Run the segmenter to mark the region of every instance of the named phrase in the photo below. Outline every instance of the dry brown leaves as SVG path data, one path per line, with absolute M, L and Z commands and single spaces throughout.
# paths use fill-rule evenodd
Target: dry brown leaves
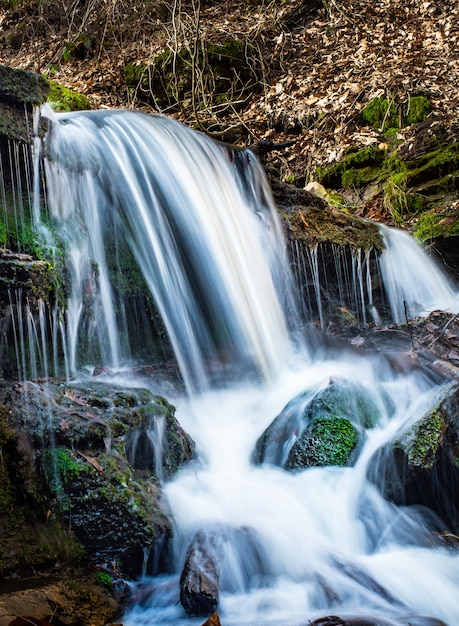
M 415 94 L 425 94 L 433 103 L 433 114 L 459 116 L 459 3 L 448 0 L 327 0 L 321 10 L 300 23 L 285 25 L 283 18 L 302 5 L 304 0 L 252 2 L 223 0 L 202 3 L 199 28 L 206 39 L 217 41 L 232 37 L 248 40 L 259 49 L 265 68 L 264 92 L 253 99 L 244 110 L 226 114 L 221 124 L 241 127 L 240 141 L 252 143 L 267 135 L 276 135 L 277 142 L 294 136 L 296 145 L 279 155 L 271 155 L 285 178 L 309 175 L 319 165 L 330 163 L 339 158 L 350 144 L 366 145 L 380 141 L 378 132 L 356 123 L 362 109 L 371 98 L 378 96 L 403 99 Z M 5 34 L 0 55 L 0 62 L 36 71 L 54 68 L 54 78 L 86 94 L 95 107 L 139 107 L 122 80 L 125 63 L 145 63 L 170 44 L 172 0 L 169 4 L 153 0 L 140 4 L 108 0 L 103 3 L 89 0 L 87 22 L 102 42 L 85 58 L 64 62 L 61 57 L 65 41 L 78 33 L 70 33 L 69 15 L 40 16 L 50 26 L 33 32 L 19 48 L 9 45 Z M 26 10 L 30 0 L 16 9 L 16 23 L 28 23 L 34 18 Z M 12 30 L 11 12 L 0 9 L 0 29 Z M 51 6 L 52 0 L 39 2 L 41 7 Z M 182 0 L 181 8 L 192 5 Z M 192 123 L 185 115 L 181 121 Z

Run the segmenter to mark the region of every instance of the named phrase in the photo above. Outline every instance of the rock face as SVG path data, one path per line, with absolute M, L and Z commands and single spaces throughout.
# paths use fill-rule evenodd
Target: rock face
M 117 603 L 105 593 L 102 588 L 86 580 L 74 579 L 69 579 L 63 581 L 39 585 L 26 590 L 0 595 L 0 626 L 20 625 L 25 624 L 57 624 L 61 626 L 78 626 L 82 624 L 91 624 L 95 626 L 103 626 L 109 621 L 116 617 L 119 611 Z
M 428 507 L 438 515 L 449 530 L 459 534 L 459 506 L 457 495 L 459 487 L 459 391 L 456 385 L 443 399 L 436 409 L 427 414 L 424 418 L 406 431 L 396 435 L 394 440 L 377 453 L 370 464 L 369 479 L 376 484 L 386 498 L 399 505 L 410 504 L 420 504 Z

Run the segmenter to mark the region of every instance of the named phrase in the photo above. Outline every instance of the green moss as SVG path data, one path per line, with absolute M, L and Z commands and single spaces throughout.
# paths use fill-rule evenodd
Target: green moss
M 430 469 L 435 462 L 443 439 L 445 428 L 441 415 L 438 411 L 434 411 L 415 424 L 412 429 L 401 438 L 394 443 L 394 447 L 402 448 L 406 454 L 411 467 L 426 469 Z
M 387 130 L 389 128 L 398 127 L 401 125 L 399 108 L 395 105 L 394 101 L 386 98 L 379 97 L 377 98 L 373 98 L 362 111 L 362 117 L 365 123 L 374 128 L 383 131 Z
M 343 467 L 350 463 L 352 453 L 356 447 L 359 439 L 357 429 L 348 419 L 331 416 L 322 416 L 316 418 L 309 424 L 297 443 L 293 447 L 285 464 L 286 469 L 297 469 L 310 466 L 320 467 L 325 466 L 336 466 Z
M 113 582 L 112 578 L 108 573 L 99 571 L 94 574 L 93 578 L 95 584 L 101 587 L 106 591 L 111 592 L 113 588 Z
M 434 212 L 424 213 L 413 226 L 413 231 L 414 235 L 419 241 L 424 242 L 428 240 L 443 237 L 455 236 L 459 235 L 459 211 L 445 213 Z
M 431 105 L 428 99 L 423 96 L 413 96 L 404 103 L 398 104 L 394 100 L 380 97 L 372 99 L 362 111 L 362 118 L 365 123 L 373 128 L 382 132 L 386 132 L 390 129 L 398 129 L 416 123 L 423 121 L 426 119 L 431 110 Z
M 81 474 L 84 468 L 83 463 L 76 458 L 71 451 L 65 448 L 47 448 L 42 451 L 41 464 L 44 477 L 48 488 L 51 494 L 57 497 L 60 502 L 60 506 L 65 510 L 69 505 L 69 501 L 65 494 L 65 486 Z
M 71 89 L 65 87 L 54 81 L 49 81 L 50 89 L 48 97 L 48 103 L 56 112 L 67 112 L 92 109 L 90 103 L 86 96 Z
M 360 150 L 352 149 L 337 163 L 327 168 L 316 170 L 316 179 L 321 183 L 332 188 L 359 188 L 379 178 L 381 167 L 386 155 L 385 151 L 373 146 L 368 146 Z
M 430 102 L 426 97 L 422 96 L 414 96 L 408 100 L 405 108 L 404 115 L 404 120 L 407 126 L 408 125 L 421 122 L 425 120 L 431 111 L 431 106 Z

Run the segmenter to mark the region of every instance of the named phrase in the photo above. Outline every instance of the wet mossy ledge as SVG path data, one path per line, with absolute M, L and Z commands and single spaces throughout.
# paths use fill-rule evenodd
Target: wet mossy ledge
M 194 444 L 176 421 L 174 407 L 162 397 L 142 388 L 130 389 L 94 381 L 81 387 L 50 379 L 45 382 L 1 383 L 0 388 L 0 449 L 2 461 L 0 468 L 0 537 L 4 550 L 0 556 L 0 579 L 15 576 L 27 576 L 36 571 L 60 573 L 71 567 L 117 563 L 117 567 L 126 577 L 137 578 L 145 567 L 152 574 L 165 555 L 172 527 L 162 501 L 160 479 L 171 476 L 194 458 Z
M 333 244 L 355 250 L 359 249 L 367 251 L 373 249 L 380 251 L 384 246 L 378 226 L 374 223 L 354 215 L 350 212 L 331 205 L 324 199 L 320 198 L 305 190 L 296 189 L 293 185 L 284 184 L 274 187 L 274 194 L 286 238 L 290 241 L 299 241 L 311 248 L 321 244 Z

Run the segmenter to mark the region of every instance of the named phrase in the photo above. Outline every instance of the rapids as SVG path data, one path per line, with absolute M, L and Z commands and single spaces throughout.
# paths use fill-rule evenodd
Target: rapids
M 366 477 L 374 451 L 432 409 L 448 383 L 414 370 L 395 374 L 383 357 L 309 348 L 301 324 L 276 210 L 260 165 L 249 151 L 233 152 L 170 119 L 129 112 L 88 112 L 56 115 L 44 110 L 51 123 L 42 154 L 51 220 L 66 251 L 71 285 L 63 334 L 70 375 L 76 375 L 96 353 L 103 363 L 118 371 L 135 358 L 120 339 L 123 329 L 109 257 L 120 241 L 127 242 L 160 312 L 186 385 L 186 393 L 169 398 L 176 404 L 178 421 L 196 442 L 198 458 L 163 487 L 176 528 L 168 572 L 138 582 L 138 603 L 122 618 L 125 626 L 202 624 L 203 618 L 188 618 L 179 603 L 179 579 L 187 548 L 195 532 L 204 529 L 220 537 L 222 552 L 219 611 L 222 626 L 298 626 L 323 615 L 362 615 L 396 620 L 411 615 L 429 615 L 454 626 L 459 616 L 459 555 L 434 540 L 435 522 L 419 507 L 397 507 L 384 499 Z M 360 382 L 372 395 L 381 410 L 381 419 L 366 432 L 366 440 L 354 467 L 325 467 L 289 472 L 269 464 L 253 465 L 251 459 L 257 439 L 293 397 L 308 390 L 312 395 L 337 377 Z M 381 264 L 395 321 L 439 307 L 458 308 L 459 297 L 421 249 L 403 235 L 384 230 L 387 245 Z M 86 348 L 92 341 L 99 346 L 95 352 Z

